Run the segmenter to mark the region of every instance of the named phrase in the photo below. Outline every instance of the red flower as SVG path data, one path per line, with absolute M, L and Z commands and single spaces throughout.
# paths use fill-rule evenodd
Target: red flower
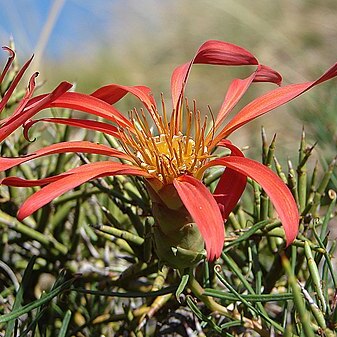
M 4 170 L 27 161 L 50 154 L 68 152 L 96 153 L 128 160 L 130 164 L 123 164 L 110 161 L 96 162 L 80 166 L 60 175 L 35 181 L 29 181 L 14 177 L 4 178 L 1 183 L 8 185 L 19 186 L 47 185 L 27 199 L 20 209 L 18 218 L 23 219 L 61 194 L 85 182 L 100 177 L 123 174 L 143 176 L 153 203 L 153 213 L 157 223 L 155 238 L 161 243 L 157 245 L 158 255 L 164 258 L 170 249 L 176 254 L 195 249 L 200 252 L 200 243 L 206 246 L 208 260 L 213 260 L 219 256 L 222 250 L 224 239 L 224 222 L 242 194 L 246 184 L 247 176 L 257 181 L 268 194 L 279 216 L 286 234 L 287 244 L 291 243 L 297 235 L 299 216 L 296 204 L 288 188 L 275 173 L 263 165 L 244 157 L 241 151 L 225 139 L 234 131 L 250 121 L 291 100 L 316 85 L 337 76 L 337 63 L 316 81 L 279 87 L 254 100 L 237 113 L 233 119 L 223 127 L 222 123 L 253 82 L 271 82 L 277 84 L 281 84 L 281 76 L 275 71 L 260 64 L 252 54 L 239 46 L 219 41 L 207 41 L 199 49 L 191 61 L 176 68 L 171 77 L 172 107 L 172 114 L 167 113 L 163 99 L 160 113 L 148 87 L 140 86 L 125 86 L 113 84 L 102 87 L 90 95 L 71 92 L 66 92 L 44 106 L 60 107 L 78 110 L 104 118 L 118 127 L 102 122 L 80 119 L 45 118 L 33 121 L 29 121 L 33 114 L 27 111 L 49 96 L 43 95 L 29 101 L 26 113 L 21 115 L 20 123 L 26 121 L 25 132 L 37 121 L 59 123 L 103 132 L 118 138 L 124 152 L 101 145 L 83 141 L 54 144 L 22 158 L 0 158 L 0 169 Z M 246 79 L 233 79 L 214 123 L 202 118 L 195 105 L 191 109 L 184 99 L 184 91 L 192 64 L 234 65 L 256 65 L 255 71 Z M 152 130 L 142 109 L 139 111 L 133 110 L 128 120 L 111 105 L 123 98 L 127 93 L 131 93 L 141 101 L 149 114 L 156 129 Z M 213 195 L 202 183 L 203 174 L 209 167 L 218 166 L 226 166 Z M 213 156 L 213 150 L 218 146 L 226 147 L 231 151 L 230 155 L 220 158 Z M 168 247 L 160 246 L 168 239 Z M 174 267 L 177 261 L 172 261 Z
M 31 98 L 35 88 L 35 79 L 38 75 L 37 71 L 31 77 L 25 94 L 11 116 L 0 120 L 0 142 L 2 141 L 25 122 L 29 118 L 41 110 L 49 106 L 50 103 L 72 87 L 70 83 L 66 82 L 62 82 L 56 89 L 47 95 L 36 99 L 34 104 L 31 104 L 32 102 Z M 2 93 L 2 97 L 0 103 L 0 113 L 2 113 L 13 94 L 13 93 L 23 76 L 32 61 L 33 57 L 31 57 L 18 72 L 4 93 Z M 4 68 L 0 76 L 0 85 L 2 84 L 15 59 L 15 52 L 11 49 L 7 47 L 2 47 L 10 54 Z

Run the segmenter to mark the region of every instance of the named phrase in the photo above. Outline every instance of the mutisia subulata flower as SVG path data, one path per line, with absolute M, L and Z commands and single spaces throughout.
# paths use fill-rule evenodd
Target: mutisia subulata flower
M 298 232 L 299 212 L 289 189 L 275 173 L 265 166 L 244 156 L 242 152 L 227 139 L 230 134 L 250 121 L 288 102 L 316 85 L 337 76 L 337 63 L 315 81 L 278 87 L 255 99 L 244 107 L 224 126 L 224 121 L 253 82 L 269 82 L 281 85 L 281 76 L 276 71 L 259 63 L 251 53 L 240 47 L 226 42 L 210 40 L 201 46 L 192 60 L 176 68 L 171 77 L 172 104 L 170 109 L 162 97 L 158 107 L 149 87 L 141 86 L 126 86 L 115 84 L 106 85 L 89 95 L 73 92 L 65 92 L 47 106 L 69 108 L 104 118 L 107 122 L 93 120 L 69 118 L 46 118 L 31 120 L 32 114 L 22 114 L 21 122 L 25 118 L 24 131 L 26 135 L 30 127 L 38 121 L 62 124 L 102 132 L 117 138 L 124 151 L 85 141 L 70 141 L 50 145 L 21 158 L 0 158 L 0 168 L 4 170 L 42 156 L 59 153 L 72 152 L 94 153 L 121 159 L 123 163 L 110 160 L 85 164 L 58 175 L 31 182 L 14 176 L 2 179 L 2 184 L 17 186 L 44 186 L 27 199 L 18 212 L 18 218 L 23 219 L 60 195 L 86 182 L 100 177 L 118 175 L 135 175 L 143 178 L 152 202 L 153 215 L 155 219 L 154 234 L 158 257 L 175 267 L 186 267 L 200 260 L 204 254 L 204 246 L 209 260 L 219 258 L 224 242 L 224 223 L 244 191 L 247 176 L 259 183 L 269 196 L 282 223 L 288 245 L 294 240 Z M 249 77 L 232 81 L 218 113 L 215 118 L 200 113 L 195 102 L 189 103 L 183 95 L 192 64 L 228 65 L 233 66 L 251 65 L 256 67 Z M 143 108 L 131 111 L 127 119 L 113 105 L 128 93 L 133 95 L 141 101 Z M 213 194 L 207 189 L 202 180 L 207 169 L 215 166 L 226 166 Z M 213 154 L 216 147 L 228 148 L 230 154 L 220 157 Z M 40 100 L 46 96 L 41 95 L 35 99 Z

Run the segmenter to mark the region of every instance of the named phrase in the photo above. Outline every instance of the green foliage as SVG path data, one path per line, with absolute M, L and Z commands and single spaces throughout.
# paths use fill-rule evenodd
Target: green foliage
M 27 220 L 20 222 L 15 219 L 15 213 L 22 201 L 31 193 L 31 189 L 1 188 L 0 220 L 1 286 L 0 327 L 7 336 L 96 336 L 101 335 L 160 336 L 169 335 L 176 331 L 183 337 L 193 333 L 199 336 L 239 336 L 245 333 L 254 336 L 269 336 L 271 331 L 277 336 L 334 336 L 337 324 L 336 296 L 337 280 L 332 259 L 336 244 L 329 237 L 335 214 L 336 192 L 326 190 L 334 169 L 334 160 L 325 172 L 319 172 L 318 166 L 308 170 L 307 165 L 312 155 L 312 146 L 307 146 L 304 133 L 301 138 L 298 164 L 289 163 L 285 172 L 277 159 L 277 145 L 274 138 L 269 146 L 263 131 L 262 160 L 264 164 L 275 168 L 281 178 L 289 184 L 301 212 L 300 234 L 291 247 L 284 247 L 284 234 L 266 194 L 252 181 L 242 201 L 231 215 L 226 225 L 227 237 L 222 255 L 215 265 L 204 261 L 193 270 L 177 271 L 159 264 L 151 245 L 152 223 L 149 200 L 141 181 L 135 178 L 119 177 L 93 181 L 59 198 Z M 61 155 L 42 159 L 5 173 L 29 178 L 46 176 L 72 167 L 82 161 L 92 161 L 93 157 Z M 2 155 L 14 155 L 34 146 L 16 134 L 3 143 Z M 72 136 L 70 130 L 63 126 L 54 125 L 45 130 L 59 142 Z M 216 169 L 205 178 L 211 189 L 220 173 Z M 37 141 L 44 143 L 44 138 L 35 130 Z M 93 141 L 106 142 L 99 134 Z M 112 139 L 108 139 L 111 146 L 117 146 Z

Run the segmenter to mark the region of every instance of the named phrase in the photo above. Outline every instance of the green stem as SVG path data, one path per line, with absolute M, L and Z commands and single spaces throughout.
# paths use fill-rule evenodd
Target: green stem
M 257 332 L 263 337 L 269 337 L 270 335 L 268 331 L 264 330 L 259 322 L 244 317 L 239 313 L 235 313 L 230 311 L 225 307 L 216 302 L 213 298 L 204 294 L 205 290 L 194 277 L 191 272 L 189 279 L 189 284 L 188 282 L 189 287 L 195 296 L 206 305 L 208 309 L 209 309 L 213 312 L 217 312 L 232 320 L 242 320 L 245 327 L 252 329 Z

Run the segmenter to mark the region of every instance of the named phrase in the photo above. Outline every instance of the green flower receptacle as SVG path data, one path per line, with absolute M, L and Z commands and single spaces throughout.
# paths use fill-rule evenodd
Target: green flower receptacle
M 184 206 L 178 209 L 173 210 L 160 203 L 153 202 L 152 208 L 155 224 L 153 227 L 154 241 L 155 250 L 161 262 L 177 269 L 182 269 L 194 266 L 204 258 L 206 257 L 206 252 L 204 248 L 204 241 L 196 225 L 191 218 L 188 212 Z

